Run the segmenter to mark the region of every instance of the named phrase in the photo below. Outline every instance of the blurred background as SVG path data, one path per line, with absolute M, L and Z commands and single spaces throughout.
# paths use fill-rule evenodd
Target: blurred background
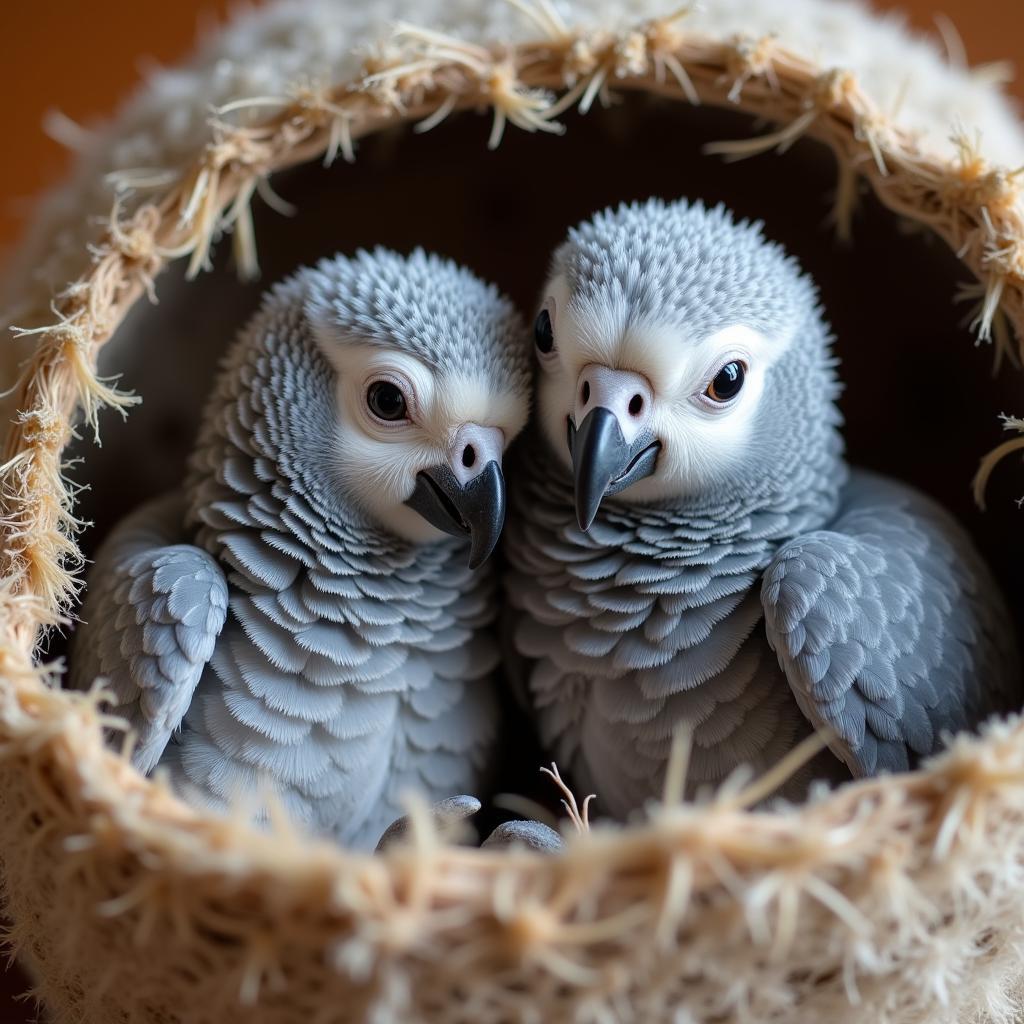
M 0 87 L 5 98 L 5 152 L 0 164 L 0 253 L 14 243 L 35 195 L 58 178 L 67 161 L 66 150 L 42 131 L 47 112 L 58 111 L 83 127 L 107 116 L 153 65 L 173 63 L 188 52 L 197 35 L 221 22 L 236 3 L 231 0 L 179 0 L 175 3 L 132 8 L 121 0 L 38 0 L 34 3 L 9 2 L 0 5 Z M 937 19 L 946 19 L 956 26 L 970 65 L 1008 60 L 1024 63 L 1024 2 L 1009 0 L 873 0 L 876 8 L 905 12 L 908 21 L 924 33 L 938 34 Z M 1009 88 L 1024 100 L 1024 80 L 1016 79 Z
M 44 123 L 58 111 L 83 129 L 110 114 L 121 100 L 156 65 L 176 62 L 187 53 L 198 36 L 218 25 L 235 4 L 226 0 L 178 0 L 174 4 L 129 6 L 122 0 L 37 0 L 33 3 L 4 2 L 0 11 L 0 92 L 5 98 L 5 149 L 0 164 L 0 255 L 16 242 L 36 195 L 58 180 L 68 164 L 67 151 L 44 131 Z M 1024 4 L 1018 0 L 875 0 L 874 7 L 902 12 L 918 31 L 938 36 L 942 25 L 954 24 L 970 65 L 1009 60 L 1024 66 Z M 14 967 L 0 977 L 0 1024 L 19 1024 L 37 1019 L 31 1003 L 16 998 L 27 990 L 28 981 Z M 1024 80 L 1017 78 L 1007 88 L 1024 102 Z

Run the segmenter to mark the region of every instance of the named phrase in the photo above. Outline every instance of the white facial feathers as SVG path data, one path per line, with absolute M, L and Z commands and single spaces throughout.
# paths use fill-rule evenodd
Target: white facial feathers
M 608 322 L 586 320 L 587 309 L 570 305 L 559 313 L 557 297 L 563 290 L 557 280 L 551 284 L 555 349 L 543 359 L 539 385 L 539 413 L 550 441 L 563 463 L 569 465 L 568 451 L 564 443 L 566 414 L 581 412 L 581 381 L 587 369 L 594 366 L 628 371 L 648 385 L 636 390 L 650 396 L 651 407 L 644 423 L 663 444 L 656 474 L 631 486 L 624 494 L 642 501 L 699 490 L 721 472 L 724 462 L 743 457 L 764 387 L 767 371 L 788 348 L 788 342 L 777 344 L 745 325 L 733 325 L 683 345 L 678 327 L 631 325 L 614 344 Z M 733 361 L 743 364 L 744 385 L 733 400 L 719 404 L 706 397 L 707 388 L 723 368 Z
M 401 433 L 434 447 L 445 448 L 456 430 L 465 423 L 497 427 L 510 439 L 519 433 L 528 418 L 528 406 L 518 394 L 494 389 L 494 383 L 486 378 L 460 373 L 449 375 L 429 368 L 413 356 L 365 344 L 351 343 L 343 346 L 332 346 L 326 353 L 336 373 L 339 416 L 357 423 L 371 436 L 380 440 L 393 440 Z M 408 412 L 403 421 L 382 423 L 373 414 L 367 402 L 367 393 L 371 384 L 380 380 L 394 383 L 404 395 Z
M 430 467 L 451 462 L 458 477 L 458 438 L 471 426 L 490 456 L 496 447 L 498 457 L 527 422 L 529 404 L 510 392 L 494 392 L 491 381 L 462 374 L 449 377 L 426 366 L 414 356 L 368 344 L 351 343 L 331 347 L 328 357 L 337 374 L 336 391 L 337 424 L 333 447 L 334 457 L 360 506 L 388 528 L 414 541 L 434 540 L 440 533 L 403 504 L 414 490 L 416 473 Z M 408 414 L 401 422 L 381 422 L 368 405 L 369 386 L 381 379 L 398 385 L 406 401 Z

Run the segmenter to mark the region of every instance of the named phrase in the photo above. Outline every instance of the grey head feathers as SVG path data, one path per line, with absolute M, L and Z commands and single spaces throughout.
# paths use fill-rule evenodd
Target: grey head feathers
M 762 222 L 737 221 L 722 203 L 709 209 L 700 201 L 690 204 L 652 199 L 605 210 L 572 230 L 552 258 L 552 272 L 567 275 L 574 303 L 613 312 L 612 323 L 620 332 L 637 323 L 678 325 L 688 338 L 698 338 L 730 325 L 741 324 L 784 342 L 807 318 L 808 310 L 818 311 L 817 290 L 811 278 L 801 273 L 798 262 L 780 246 L 765 239 Z
M 705 506 L 729 501 L 737 492 L 754 496 L 755 503 L 776 503 L 781 489 L 789 497 L 806 485 L 808 500 L 818 503 L 822 487 L 833 494 L 844 477 L 837 397 L 840 391 L 830 331 L 813 281 L 781 246 L 766 239 L 761 224 L 736 220 L 725 207 L 656 199 L 606 210 L 572 230 L 552 258 L 549 287 L 566 309 L 555 311 L 557 348 L 562 349 L 554 369 L 542 359 L 539 387 L 540 417 L 555 451 L 564 451 L 565 424 L 588 363 L 644 375 L 655 391 L 650 433 L 663 445 L 653 477 L 623 495 L 627 503 Z M 700 374 L 714 367 L 708 360 L 735 347 L 727 339 L 740 330 L 757 342 L 747 379 L 763 374 L 764 385 L 748 416 L 741 411 L 751 389 L 739 399 L 740 411 L 711 415 L 692 400 L 707 382 Z
M 529 388 L 531 371 L 529 348 L 523 344 L 522 322 L 512 303 L 495 288 L 456 263 L 418 248 L 406 257 L 379 247 L 370 252 L 361 250 L 352 257 L 324 260 L 305 275 L 308 287 L 308 315 L 322 345 L 342 343 L 348 337 L 408 351 L 433 368 L 451 375 L 474 370 L 483 364 L 492 366 L 495 377 L 509 390 L 525 395 Z

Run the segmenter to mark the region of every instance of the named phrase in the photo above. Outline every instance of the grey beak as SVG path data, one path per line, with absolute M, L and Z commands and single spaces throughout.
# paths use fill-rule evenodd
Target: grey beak
M 417 473 L 414 491 L 405 503 L 437 528 L 453 536 L 470 536 L 469 568 L 475 569 L 483 563 L 492 552 L 500 536 L 505 517 L 506 499 L 505 483 L 498 463 L 492 460 L 464 486 L 445 463 Z
M 590 529 L 605 494 L 612 494 L 653 473 L 661 445 L 648 430 L 641 433 L 631 445 L 626 442 L 618 418 L 609 408 L 598 406 L 590 410 L 577 430 L 570 416 L 568 423 L 568 444 L 573 464 L 577 521 L 583 531 Z
M 596 407 L 586 416 L 575 434 L 570 430 L 570 449 L 573 460 L 575 504 L 578 523 L 582 530 L 589 530 L 610 482 L 624 470 L 629 458 L 629 449 L 616 416 L 608 408 Z

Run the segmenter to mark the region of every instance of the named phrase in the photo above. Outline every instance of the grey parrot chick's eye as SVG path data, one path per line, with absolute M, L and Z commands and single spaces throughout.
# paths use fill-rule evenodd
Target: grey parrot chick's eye
M 399 386 L 390 381 L 374 381 L 367 390 L 367 404 L 373 414 L 382 420 L 389 422 L 397 422 L 407 418 L 408 412 L 406 399 Z
M 743 362 L 734 360 L 728 363 L 718 372 L 705 391 L 706 396 L 718 403 L 725 403 L 730 401 L 738 395 L 744 383 L 746 368 Z
M 534 326 L 534 336 L 536 347 L 541 354 L 548 354 L 554 349 L 554 338 L 550 312 L 546 309 L 542 309 L 537 316 Z

